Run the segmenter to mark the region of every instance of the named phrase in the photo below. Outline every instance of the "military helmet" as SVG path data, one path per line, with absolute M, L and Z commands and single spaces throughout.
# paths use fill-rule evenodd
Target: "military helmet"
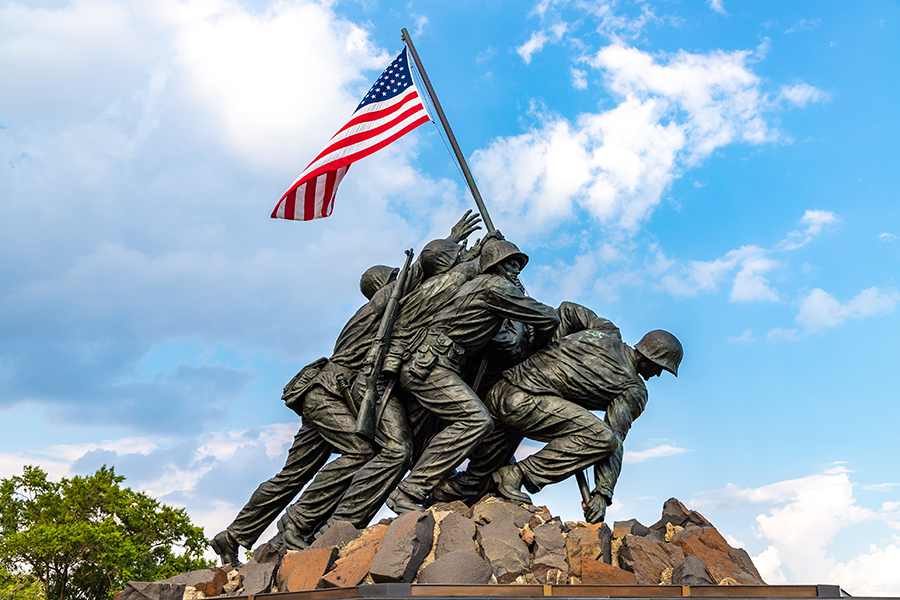
M 462 246 L 459 244 L 446 239 L 437 239 L 426 244 L 421 253 L 420 258 L 424 274 L 426 278 L 446 272 L 457 263 Z
M 520 251 L 516 245 L 506 240 L 500 240 L 492 239 L 483 246 L 480 256 L 480 266 L 483 274 L 493 267 L 501 263 L 508 258 L 515 258 L 519 259 L 522 269 L 528 262 L 528 256 Z
M 645 357 L 677 377 L 678 368 L 683 357 L 683 347 L 677 338 L 670 333 L 663 330 L 655 330 L 648 333 L 636 344 L 635 348 Z
M 382 265 L 375 265 L 365 271 L 360 280 L 360 291 L 370 301 L 377 291 L 389 283 L 395 280 L 399 272 L 399 268 Z

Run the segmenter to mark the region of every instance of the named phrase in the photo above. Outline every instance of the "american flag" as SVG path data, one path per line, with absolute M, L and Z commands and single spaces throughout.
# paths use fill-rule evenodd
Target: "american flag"
M 365 96 L 348 122 L 332 138 L 282 197 L 271 216 L 277 218 L 306 221 L 329 216 L 332 211 L 337 188 L 352 163 L 381 149 L 422 124 L 428 122 L 429 118 L 411 76 L 406 47 L 385 70 Z

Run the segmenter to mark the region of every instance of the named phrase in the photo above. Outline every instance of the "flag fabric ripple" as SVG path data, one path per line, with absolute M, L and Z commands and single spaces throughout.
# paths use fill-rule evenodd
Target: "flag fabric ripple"
M 330 216 L 337 188 L 352 163 L 381 149 L 422 124 L 428 122 L 429 118 L 411 76 L 406 47 L 385 70 L 360 103 L 350 119 L 332 138 L 324 149 L 316 156 L 281 199 L 272 213 L 271 217 L 305 221 Z

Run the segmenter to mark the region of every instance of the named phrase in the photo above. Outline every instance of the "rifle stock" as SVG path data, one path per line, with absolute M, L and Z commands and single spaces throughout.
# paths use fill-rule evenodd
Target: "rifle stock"
M 355 430 L 356 435 L 371 442 L 375 443 L 377 427 L 380 416 L 379 404 L 383 403 L 386 399 L 379 400 L 377 388 L 377 382 L 381 372 L 385 356 L 389 347 L 399 308 L 400 299 L 405 294 L 413 253 L 411 249 L 406 251 L 406 259 L 390 297 L 379 325 L 378 331 L 373 341 L 366 359 L 365 370 L 365 392 L 360 407 Z

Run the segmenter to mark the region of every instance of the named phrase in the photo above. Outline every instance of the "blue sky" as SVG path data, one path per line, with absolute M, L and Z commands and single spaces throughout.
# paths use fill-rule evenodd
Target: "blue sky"
M 342 184 L 332 217 L 309 224 L 268 218 L 282 192 L 354 109 L 365 90 L 401 48 L 400 27 L 409 28 L 498 227 L 532 257 L 521 279 L 546 304 L 577 301 L 616 321 L 631 344 L 652 328 L 670 329 L 686 347 L 680 375 L 650 382 L 650 403 L 626 440 L 626 462 L 608 518 L 654 522 L 671 495 L 705 514 L 736 545 L 746 547 L 769 583 L 838 583 L 854 595 L 900 593 L 900 474 L 896 465 L 898 292 L 900 253 L 898 82 L 900 7 L 896 2 L 625 2 L 545 0 L 538 2 L 298 2 L 49 0 L 0 5 L 0 413 L 0 477 L 37 463 L 56 476 L 82 474 L 112 463 L 130 484 L 187 510 L 212 535 L 227 524 L 258 483 L 277 472 L 298 422 L 280 401 L 281 388 L 302 365 L 328 353 L 340 328 L 361 302 L 357 277 L 372 263 L 400 264 L 404 249 L 443 235 L 472 202 L 436 127 L 430 124 L 355 166 Z M 568 520 L 580 516 L 577 489 L 568 481 L 535 497 Z

